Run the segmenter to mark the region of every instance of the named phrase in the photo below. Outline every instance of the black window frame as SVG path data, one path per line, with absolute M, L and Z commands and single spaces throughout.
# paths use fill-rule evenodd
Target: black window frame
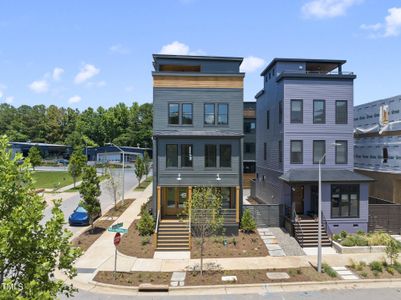
M 267 110 L 266 115 L 266 129 L 270 129 L 270 110 Z
M 282 124 L 283 114 L 283 101 L 279 101 L 279 114 L 278 118 L 279 124 Z
M 180 116 L 181 125 L 193 125 L 193 104 L 191 103 L 182 103 L 181 106 L 181 118 Z M 190 118 L 191 122 L 189 123 L 184 123 L 184 118 L 186 115 L 190 115 Z M 185 113 L 184 106 L 185 106 L 188 105 L 191 107 L 191 112 L 189 113 Z
M 264 151 L 263 149 L 264 153 L 264 159 L 266 162 L 267 158 L 267 143 L 264 143 Z
M 255 134 L 256 132 L 256 120 L 252 119 L 244 119 L 244 133 L 247 134 Z M 252 130 L 252 125 L 250 124 L 254 124 L 254 128 Z M 247 128 L 247 124 L 249 124 L 249 127 L 248 127 Z M 249 128 L 249 130 L 247 129 Z
M 331 187 L 331 193 L 330 204 L 331 212 L 330 210 L 331 218 L 334 219 L 348 219 L 359 218 L 360 216 L 360 201 L 361 203 L 360 194 L 360 184 L 332 184 Z M 333 200 L 333 194 L 335 194 L 334 191 L 336 187 L 340 187 L 342 190 L 339 195 L 338 205 L 339 211 L 338 215 L 334 215 L 333 212 L 334 205 L 332 205 L 336 202 Z M 355 188 L 356 189 L 357 199 L 357 214 L 355 215 L 351 215 L 351 206 L 352 208 L 351 201 L 351 197 L 350 195 L 355 193 L 355 191 L 351 189 Z M 342 206 L 342 196 L 340 196 L 345 194 L 348 195 L 348 205 L 346 206 L 348 209 L 348 215 L 343 216 L 342 210 L 344 206 L 343 204 Z
M 313 140 L 312 158 L 313 164 L 319 164 L 320 159 L 325 155 L 326 151 L 326 141 L 324 140 Z M 320 143 L 322 142 L 324 143 L 323 154 L 321 157 L 315 160 L 315 143 Z M 325 156 L 321 164 L 325 164 L 326 162 L 326 156 Z
M 193 144 L 181 144 L 181 168 L 193 168 Z M 186 159 L 186 153 L 185 148 L 189 146 L 189 148 L 190 150 L 188 159 Z M 190 165 L 187 165 L 187 162 L 190 162 Z
M 303 164 L 303 140 L 291 140 L 290 143 L 290 163 L 293 164 Z M 301 161 L 299 162 L 294 161 L 293 152 L 293 143 L 298 143 L 298 141 L 301 145 Z
M 217 168 L 217 145 L 215 144 L 205 144 L 204 147 L 204 164 L 205 168 Z M 207 152 L 208 154 L 207 148 L 209 147 L 213 147 L 214 149 L 214 164 L 211 166 L 208 165 Z
M 179 162 L 178 153 L 178 144 L 166 144 L 166 168 L 178 168 L 178 160 Z M 176 150 L 176 154 L 175 157 L 176 155 L 175 161 L 176 159 L 176 165 L 169 165 L 169 146 L 175 146 Z
M 346 140 L 336 140 L 335 143 L 335 162 L 336 164 L 340 164 L 345 165 L 343 164 L 348 164 L 348 141 Z M 341 145 L 338 145 L 343 143 L 345 143 L 345 152 L 346 156 L 345 158 L 345 162 L 339 162 L 338 159 L 338 147 Z
M 216 123 L 216 107 L 215 103 L 204 103 L 204 126 L 214 126 Z M 213 123 L 206 123 L 206 116 L 210 116 L 208 115 L 213 115 Z M 213 113 L 206 113 L 206 107 L 208 106 L 212 106 L 213 108 Z
M 303 122 L 303 99 L 291 99 L 290 104 L 290 123 L 293 124 L 302 124 Z M 295 113 L 299 113 L 294 111 L 293 110 L 293 103 L 300 103 L 300 119 L 298 119 L 295 117 Z
M 244 145 L 244 153 L 250 154 L 254 154 L 256 151 L 256 143 L 252 142 L 245 142 Z
M 335 120 L 336 124 L 348 124 L 348 101 L 346 100 L 336 100 L 335 103 Z M 343 121 L 339 120 L 339 113 L 337 105 L 339 103 L 345 103 L 345 120 Z
M 217 124 L 218 125 L 229 125 L 229 104 L 227 103 L 217 103 L 217 119 L 216 117 L 215 121 Z M 220 106 L 225 106 L 227 107 L 226 114 L 221 114 L 220 111 Z M 221 123 L 220 120 L 219 121 L 221 115 L 226 115 L 226 119 L 227 121 L 225 123 Z M 216 112 L 216 109 L 215 110 Z
M 326 101 L 323 99 L 317 99 L 313 100 L 313 124 L 326 124 Z M 315 105 L 317 103 L 321 103 L 319 102 L 323 103 L 323 121 L 318 122 L 317 120 L 316 122 L 316 117 L 315 112 L 316 114 Z
M 219 147 L 219 162 L 220 168 L 231 168 L 232 166 L 232 148 L 231 144 L 220 144 Z M 223 152 L 223 148 L 225 148 L 226 146 L 228 150 L 229 148 L 229 156 L 228 160 L 227 158 L 223 160 L 222 158 L 224 153 Z M 224 164 L 221 162 L 226 162 L 227 164 L 222 165 Z
M 180 104 L 178 103 L 168 103 L 168 125 L 180 125 Z M 170 122 L 172 117 L 171 118 L 171 114 L 170 107 L 174 105 L 175 107 L 176 105 L 178 109 L 177 116 L 177 123 L 174 123 Z
M 389 156 L 388 151 L 388 147 L 383 147 L 382 149 L 383 163 L 388 163 Z

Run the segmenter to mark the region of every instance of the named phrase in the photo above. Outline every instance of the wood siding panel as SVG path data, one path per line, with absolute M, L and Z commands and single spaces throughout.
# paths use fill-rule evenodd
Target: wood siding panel
M 153 78 L 153 86 L 161 88 L 243 88 L 243 77 L 228 77 L 206 76 L 156 76 L 156 74 Z

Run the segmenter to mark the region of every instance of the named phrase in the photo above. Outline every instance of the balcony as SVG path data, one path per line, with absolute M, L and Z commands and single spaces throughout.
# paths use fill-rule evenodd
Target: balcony
M 285 77 L 288 78 L 322 78 L 345 79 L 355 79 L 356 75 L 352 72 L 337 70 L 328 71 L 318 70 L 287 70 L 289 71 L 284 71 L 278 74 L 277 75 L 276 81 L 279 81 Z

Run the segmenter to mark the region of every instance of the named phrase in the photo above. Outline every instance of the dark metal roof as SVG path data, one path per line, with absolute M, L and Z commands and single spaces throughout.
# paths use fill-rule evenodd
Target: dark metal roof
M 193 137 L 197 136 L 202 137 L 242 137 L 243 135 L 242 133 L 237 131 L 223 130 L 214 130 L 204 131 L 196 130 L 198 131 L 182 130 L 171 130 L 167 131 L 155 131 L 154 134 L 155 137 L 170 137 L 168 136 L 175 137 L 177 136 L 182 137 Z
M 340 169 L 322 169 L 322 182 L 365 182 L 374 181 L 374 179 L 364 175 L 354 172 L 350 170 Z M 318 169 L 307 169 L 301 168 L 299 169 L 291 169 L 286 172 L 279 177 L 282 180 L 288 183 L 295 183 L 318 182 Z
M 255 98 L 259 98 L 264 92 L 264 89 L 260 90 L 255 96 Z
M 274 58 L 269 64 L 262 72 L 262 73 L 259 75 L 264 76 L 269 69 L 278 62 L 295 62 L 314 63 L 326 63 L 341 64 L 341 65 L 346 63 L 346 60 L 328 59 L 317 59 L 297 58 Z
M 235 61 L 242 62 L 244 58 L 240 57 L 236 57 L 216 56 L 202 56 L 184 55 L 180 55 L 160 54 L 153 54 L 153 58 L 155 59 L 159 58 L 176 59 L 187 59 L 206 60 L 216 60 Z

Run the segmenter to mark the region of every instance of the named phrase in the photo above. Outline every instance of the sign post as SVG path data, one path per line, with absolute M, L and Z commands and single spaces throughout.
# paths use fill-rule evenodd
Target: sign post
M 116 233 L 114 237 L 114 240 L 113 240 L 115 247 L 115 253 L 114 270 L 114 280 L 115 280 L 117 265 L 117 247 L 119 244 L 121 240 L 121 233 L 117 232 Z

